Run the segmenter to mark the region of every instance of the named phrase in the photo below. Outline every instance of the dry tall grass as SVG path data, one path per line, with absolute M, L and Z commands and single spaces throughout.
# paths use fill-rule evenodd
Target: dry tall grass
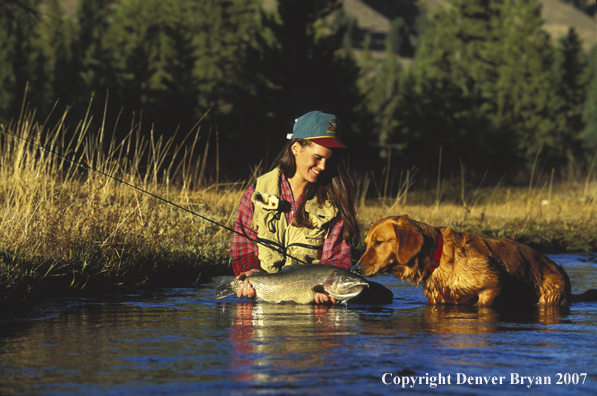
M 45 293 L 54 288 L 80 289 L 90 280 L 99 280 L 135 287 L 191 284 L 199 280 L 201 273 L 215 268 L 226 269 L 228 260 L 228 231 L 172 206 L 90 169 L 99 171 L 228 226 L 233 223 L 240 185 L 207 185 L 201 166 L 205 164 L 198 150 L 201 128 L 196 128 L 185 140 L 186 144 L 174 145 L 174 137 L 167 140 L 141 137 L 139 125 L 132 127 L 128 136 L 121 142 L 106 139 L 103 127 L 95 133 L 89 132 L 90 118 L 80 122 L 74 131 L 68 132 L 63 121 L 50 130 L 35 122 L 32 113 L 7 127 L 0 139 L 0 285 L 0 303 L 16 300 L 41 289 Z M 49 152 L 63 154 L 62 158 Z

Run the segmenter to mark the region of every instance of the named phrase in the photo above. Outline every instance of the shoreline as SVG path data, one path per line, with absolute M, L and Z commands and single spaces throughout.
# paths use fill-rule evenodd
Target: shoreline
M 149 292 L 164 288 L 192 288 L 209 283 L 212 277 L 226 275 L 233 275 L 232 268 L 227 264 L 208 264 L 203 263 L 196 265 L 188 264 L 183 266 L 154 270 L 141 274 L 144 280 L 143 284 L 137 284 L 126 279 L 115 277 L 101 277 L 76 271 L 68 267 L 63 267 L 64 271 L 39 279 L 30 279 L 30 282 L 23 282 L 8 295 L 0 295 L 0 320 L 29 317 L 39 306 L 50 300 L 72 297 L 97 297 L 103 295 L 116 295 L 120 294 Z M 531 247 L 545 254 L 580 254 L 597 253 L 597 244 L 590 250 L 571 249 L 562 245 L 563 235 L 551 240 L 532 234 L 521 234 L 515 241 Z M 353 266 L 359 258 L 364 253 L 365 247 L 363 243 L 353 252 Z

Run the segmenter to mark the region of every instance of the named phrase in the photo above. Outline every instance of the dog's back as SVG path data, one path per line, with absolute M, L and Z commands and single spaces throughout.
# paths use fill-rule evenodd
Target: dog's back
M 493 305 L 531 304 L 568 305 L 571 301 L 571 287 L 568 275 L 563 267 L 555 263 L 544 254 L 523 244 L 508 239 L 483 237 L 467 233 L 459 233 L 451 231 L 452 236 L 460 235 L 454 240 L 460 240 L 460 247 L 463 251 L 463 256 L 470 256 L 472 250 L 476 250 L 480 255 L 486 257 L 491 266 L 495 266 L 500 280 L 501 291 L 494 301 Z

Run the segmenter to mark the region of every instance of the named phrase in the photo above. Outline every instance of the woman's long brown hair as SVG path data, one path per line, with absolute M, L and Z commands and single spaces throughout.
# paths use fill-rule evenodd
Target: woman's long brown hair
M 354 188 L 345 166 L 345 149 L 333 149 L 333 153 L 325 170 L 321 175 L 317 183 L 308 183 L 303 192 L 305 197 L 298 208 L 293 221 L 297 226 L 312 227 L 305 210 L 305 204 L 309 200 L 317 196 L 317 203 L 322 206 L 325 201 L 331 201 L 338 209 L 338 214 L 344 222 L 342 239 L 355 248 L 360 240 L 360 233 L 354 205 Z M 292 145 L 297 141 L 303 148 L 314 143 L 307 139 L 293 139 L 284 147 L 274 162 L 274 166 L 281 169 L 288 180 L 296 174 L 296 160 L 292 150 Z

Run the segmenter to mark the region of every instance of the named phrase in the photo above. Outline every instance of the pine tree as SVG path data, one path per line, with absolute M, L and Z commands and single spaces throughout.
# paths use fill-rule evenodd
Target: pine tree
M 240 80 L 235 76 L 241 66 L 239 62 L 242 44 L 251 36 L 248 32 L 254 28 L 254 19 L 258 2 L 254 0 L 208 0 L 200 2 L 189 0 L 125 0 L 120 3 L 108 34 L 110 51 L 114 58 L 114 65 L 119 87 L 119 101 L 130 111 L 143 112 L 144 124 L 154 123 L 161 133 L 172 133 L 179 125 L 185 134 L 205 112 L 210 111 L 207 121 L 218 121 L 238 99 L 234 95 L 234 88 Z
M 89 92 L 98 89 L 102 90 L 109 86 L 108 82 L 112 77 L 107 71 L 110 64 L 110 52 L 104 47 L 105 35 L 109 26 L 109 20 L 111 16 L 111 5 L 114 0 L 82 0 L 77 14 L 79 32 L 77 40 L 75 43 L 76 55 L 81 63 L 81 69 L 80 74 L 83 85 L 88 92 L 83 93 L 86 100 Z
M 107 45 L 109 41 L 106 36 L 112 15 L 114 0 L 81 0 L 77 9 L 74 24 L 67 24 L 69 35 L 67 49 L 69 56 L 66 69 L 71 73 L 69 88 L 65 95 L 73 103 L 67 103 L 74 106 L 72 113 L 74 118 L 84 119 L 91 97 L 95 97 L 96 108 L 98 113 L 103 110 L 106 96 L 110 92 L 116 91 L 116 83 L 112 66 L 112 54 Z M 107 118 L 108 125 L 113 124 L 113 119 Z
M 558 123 L 558 131 L 565 149 L 577 158 L 581 157 L 581 149 L 578 136 L 584 128 L 584 123 L 582 119 L 582 112 L 586 97 L 588 82 L 586 78 L 587 58 L 582 48 L 582 44 L 575 28 L 570 28 L 567 36 L 560 38 L 556 53 L 556 60 L 554 66 L 554 72 L 557 95 L 556 111 Z
M 441 145 L 443 153 L 443 164 L 457 170 L 461 163 L 484 171 L 489 168 L 504 168 L 515 165 L 515 161 L 504 162 L 496 160 L 510 150 L 507 131 L 500 130 L 492 126 L 490 117 L 496 108 L 495 92 L 498 76 L 495 68 L 501 55 L 495 50 L 501 39 L 500 32 L 496 29 L 500 16 L 500 4 L 487 0 L 453 0 L 449 9 L 438 9 L 432 24 L 421 38 L 416 59 L 400 95 L 400 103 L 396 116 L 400 131 L 393 139 L 405 145 L 404 156 L 409 157 L 410 153 L 419 153 L 411 158 L 419 166 L 429 171 L 434 171 L 428 160 L 422 162 L 421 158 L 437 158 Z M 484 152 L 483 156 L 472 156 L 470 152 Z
M 58 0 L 48 0 L 47 7 L 43 18 L 38 25 L 39 31 L 39 39 L 38 44 L 43 55 L 44 63 L 44 83 L 43 85 L 45 93 L 44 98 L 46 109 L 51 106 L 58 100 L 64 105 L 72 104 L 72 94 L 69 90 L 69 86 L 72 78 L 71 71 L 69 67 L 71 60 L 69 56 L 66 39 L 67 32 L 64 12 Z
M 364 92 L 369 113 L 375 114 L 376 131 L 378 143 L 382 147 L 388 145 L 394 140 L 393 137 L 397 133 L 396 129 L 398 124 L 395 114 L 398 106 L 401 81 L 403 70 L 397 55 L 393 50 L 391 38 L 386 42 L 386 51 L 385 56 L 379 67 L 375 69 L 369 69 L 366 75 L 361 78 L 361 85 Z
M 406 21 L 404 17 L 399 17 L 394 19 L 387 34 L 386 45 L 394 54 L 405 56 L 412 56 L 414 49 L 410 41 L 410 37 L 413 33 Z
M 196 5 L 193 14 L 195 19 L 193 23 L 195 28 L 193 42 L 195 61 L 194 75 L 198 82 L 198 106 L 201 114 L 210 109 L 214 119 L 227 114 L 238 99 L 238 85 L 253 82 L 241 81 L 239 74 L 249 73 L 256 65 L 246 64 L 243 60 L 244 48 L 250 44 L 255 31 L 258 25 L 257 17 L 261 8 L 261 2 L 254 0 L 208 0 Z
M 332 23 L 331 30 L 345 29 L 345 33 L 343 42 L 345 51 L 352 51 L 352 49 L 361 45 L 360 41 L 360 35 L 358 29 L 356 20 L 343 9 L 345 8 L 341 8 L 336 11 L 333 18 Z
M 440 9 L 435 17 L 433 26 L 429 29 L 422 39 L 417 56 L 416 62 L 419 75 L 425 74 L 430 77 L 447 78 L 460 88 L 465 97 L 475 97 L 480 107 L 487 105 L 483 99 L 490 87 L 496 80 L 495 68 L 497 60 L 497 56 L 494 49 L 501 38 L 496 28 L 496 22 L 500 18 L 499 5 L 490 0 L 452 0 L 450 8 L 446 10 Z
M 36 31 L 39 15 L 37 11 L 39 0 L 30 0 L 17 3 L 11 2 L 0 7 L 0 53 L 2 61 L 2 67 L 0 67 L 0 119 L 7 122 L 18 117 L 25 92 L 28 85 L 27 100 L 33 104 L 33 111 L 40 102 L 41 92 L 37 84 L 39 80 L 33 81 L 34 77 L 40 72 L 39 67 L 40 63 L 39 52 L 35 44 L 37 37 Z M 43 76 L 39 76 L 40 81 Z
M 498 111 L 494 120 L 496 127 L 510 129 L 515 133 L 520 156 L 530 164 L 534 159 L 537 152 L 541 150 L 553 159 L 563 160 L 565 156 L 563 141 L 557 132 L 554 114 L 556 96 L 552 76 L 552 68 L 554 53 L 548 34 L 542 29 L 543 23 L 540 13 L 540 6 L 536 0 L 505 0 L 500 29 L 503 39 L 499 45 L 503 59 L 497 68 L 499 75 L 497 86 Z
M 196 81 L 193 77 L 193 69 L 195 61 L 191 27 L 192 15 L 190 1 L 124 0 L 119 4 L 106 35 L 108 39 L 106 49 L 111 55 L 114 78 L 117 83 L 114 94 L 114 99 L 125 111 L 125 115 L 134 113 L 143 117 L 143 124 L 149 127 L 153 126 L 158 135 L 169 135 L 174 133 L 179 126 L 183 127 L 185 135 L 194 123 L 196 104 Z
M 159 100 L 155 102 L 153 107 L 163 114 L 164 118 L 172 120 L 177 125 L 181 125 L 186 133 L 189 129 L 203 113 L 197 109 L 199 89 L 198 79 L 194 73 L 197 60 L 193 43 L 193 22 L 190 5 L 180 1 L 176 1 L 169 6 L 163 29 L 159 58 L 156 65 L 156 73 L 154 78 L 159 91 Z
M 582 117 L 585 127 L 580 136 L 581 137 L 587 158 L 590 162 L 597 151 L 597 46 L 594 46 L 591 51 L 589 57 L 589 66 L 587 69 L 586 77 L 590 81 L 583 109 Z
M 9 14 L 5 8 L 0 8 L 0 57 L 3 61 L 4 66 L 0 68 L 0 121 L 5 123 L 10 120 L 11 115 L 12 117 L 13 104 L 15 97 L 13 93 L 14 91 L 14 83 L 15 77 L 13 67 L 5 60 L 10 59 L 12 53 L 14 44 L 14 40 L 11 34 L 10 26 L 7 22 L 9 18 Z

